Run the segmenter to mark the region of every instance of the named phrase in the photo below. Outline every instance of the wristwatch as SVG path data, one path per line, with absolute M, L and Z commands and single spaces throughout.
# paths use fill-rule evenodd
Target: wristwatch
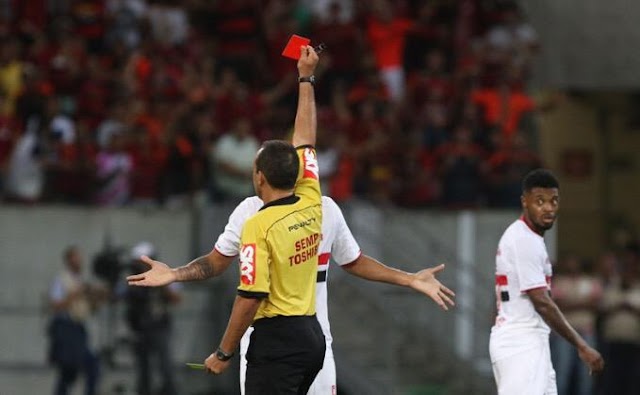
M 298 80 L 299 83 L 308 82 L 313 86 L 315 85 L 316 80 L 314 75 L 310 75 L 312 76 L 304 77 L 299 77 Z
M 227 361 L 231 359 L 233 357 L 234 353 L 227 353 L 224 351 L 220 348 L 220 347 L 216 350 L 215 355 L 220 361 Z

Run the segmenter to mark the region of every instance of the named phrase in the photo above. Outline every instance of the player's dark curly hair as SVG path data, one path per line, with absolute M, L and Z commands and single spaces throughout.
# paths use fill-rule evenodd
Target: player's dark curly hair
M 522 192 L 530 192 L 534 188 L 559 188 L 559 184 L 556 178 L 548 169 L 536 169 L 528 173 L 524 178 L 522 184 Z
M 299 159 L 297 155 L 296 150 L 291 143 L 281 140 L 270 140 L 263 143 L 256 160 L 256 171 L 261 171 L 264 175 L 269 185 L 275 188 L 285 190 L 293 189 L 297 179 L 299 168 Z

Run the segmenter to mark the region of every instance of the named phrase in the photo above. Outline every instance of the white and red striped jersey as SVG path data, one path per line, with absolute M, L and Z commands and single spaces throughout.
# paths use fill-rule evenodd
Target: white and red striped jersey
M 496 297 L 498 314 L 491 334 L 506 333 L 514 334 L 533 333 L 549 334 L 550 330 L 548 326 L 536 311 L 526 291 L 538 288 L 545 288 L 550 291 L 552 268 L 543 237 L 530 228 L 522 217 L 507 228 L 500 240 L 496 256 Z
M 322 225 L 322 239 L 319 246 L 318 273 L 316 288 L 316 314 L 323 331 L 329 350 L 331 345 L 332 339 L 328 317 L 327 296 L 327 279 L 330 257 L 339 265 L 344 265 L 354 262 L 360 255 L 360 249 L 349 228 L 339 207 L 330 197 L 322 196 L 322 203 L 323 216 Z M 240 237 L 244 223 L 247 219 L 255 214 L 264 204 L 256 195 L 246 199 L 238 205 L 229 218 L 229 222 L 215 244 L 215 249 L 220 253 L 226 256 L 236 256 L 239 252 Z

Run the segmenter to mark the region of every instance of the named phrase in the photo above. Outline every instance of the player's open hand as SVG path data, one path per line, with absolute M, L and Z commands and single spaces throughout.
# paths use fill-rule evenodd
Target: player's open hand
M 301 46 L 301 55 L 299 59 L 297 65 L 300 78 L 301 77 L 307 77 L 313 75 L 319 60 L 319 57 L 315 50 L 312 46 L 308 45 L 306 46 Z
M 586 347 L 578 349 L 578 354 L 582 361 L 586 364 L 589 369 L 590 375 L 597 374 L 601 372 L 604 368 L 604 361 L 600 353 L 596 350 L 591 347 L 587 346 Z
M 424 269 L 414 274 L 410 286 L 411 288 L 428 296 L 432 299 L 444 310 L 448 310 L 449 306 L 453 307 L 455 304 L 452 298 L 455 297 L 455 293 L 442 284 L 436 279 L 435 274 L 444 270 L 445 265 L 442 264 L 433 268 Z
M 167 285 L 175 281 L 176 277 L 174 272 L 169 266 L 162 262 L 154 260 L 146 256 L 141 256 L 139 259 L 150 267 L 148 271 L 138 274 L 128 276 L 127 279 L 129 285 L 154 287 Z

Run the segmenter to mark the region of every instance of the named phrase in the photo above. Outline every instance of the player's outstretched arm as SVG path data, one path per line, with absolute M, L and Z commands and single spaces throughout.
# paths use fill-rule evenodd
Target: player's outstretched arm
M 393 268 L 389 267 L 378 261 L 366 255 L 362 255 L 352 263 L 341 267 L 351 274 L 367 280 L 387 283 L 410 288 L 415 290 L 429 297 L 433 300 L 444 310 L 448 310 L 449 306 L 456 305 L 452 299 L 456 294 L 438 281 L 434 275 L 443 270 L 444 270 L 444 264 L 431 268 L 424 269 L 416 273 L 409 273 Z
M 313 84 L 306 82 L 301 82 L 299 85 L 299 91 L 297 111 L 294 126 L 294 131 L 292 139 L 292 144 L 296 147 L 307 145 L 316 145 L 316 135 L 317 123 L 315 97 Z M 319 58 L 313 47 L 309 46 L 305 46 L 301 48 L 301 55 L 298 61 L 297 65 L 299 77 L 309 77 L 313 75 L 318 62 Z
M 575 347 L 578 351 L 579 356 L 589 369 L 590 373 L 598 373 L 602 371 L 604 367 L 604 360 L 598 351 L 589 346 L 586 342 L 575 330 L 568 322 L 548 293 L 546 287 L 542 287 L 527 291 L 536 311 L 552 329 Z
M 197 258 L 186 265 L 176 268 L 172 268 L 163 262 L 157 261 L 145 256 L 140 259 L 150 267 L 148 271 L 138 274 L 127 276 L 128 285 L 139 286 L 156 287 L 166 285 L 176 281 L 191 281 L 202 280 L 219 275 L 226 270 L 234 258 L 223 255 L 215 249 L 208 254 Z

